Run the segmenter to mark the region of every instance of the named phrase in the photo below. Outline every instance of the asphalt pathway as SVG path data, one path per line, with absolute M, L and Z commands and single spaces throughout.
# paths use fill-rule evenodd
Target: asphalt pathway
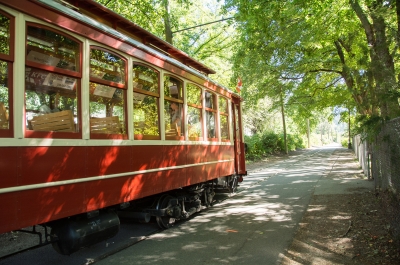
M 193 264 L 279 264 L 282 255 L 291 243 L 303 215 L 314 192 L 330 193 L 332 184 L 335 189 L 348 186 L 326 181 L 322 178 L 331 172 L 341 159 L 340 155 L 347 152 L 332 155 L 339 146 L 333 146 L 322 148 L 314 149 L 274 164 L 254 173 L 250 173 L 241 186 L 237 194 L 217 205 L 174 227 L 151 236 L 145 240 L 124 250 L 95 263 L 98 264 Z

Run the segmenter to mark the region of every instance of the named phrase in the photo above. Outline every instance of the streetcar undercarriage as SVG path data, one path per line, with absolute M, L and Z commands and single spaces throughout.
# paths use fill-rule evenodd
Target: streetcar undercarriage
M 115 236 L 119 232 L 120 222 L 119 218 L 127 218 L 144 223 L 150 222 L 152 216 L 160 228 L 165 229 L 171 227 L 176 221 L 187 219 L 195 213 L 200 211 L 213 205 L 214 197 L 216 193 L 233 193 L 237 188 L 238 184 L 241 180 L 240 176 L 232 175 L 205 182 L 175 190 L 141 200 L 123 204 L 105 209 L 59 220 L 48 224 L 52 229 L 50 237 L 54 249 L 61 254 L 68 255 L 81 249 Z

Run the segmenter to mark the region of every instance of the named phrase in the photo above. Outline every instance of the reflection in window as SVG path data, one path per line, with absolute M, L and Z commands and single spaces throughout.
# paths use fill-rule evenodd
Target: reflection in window
M 215 117 L 216 112 L 215 99 L 215 95 L 207 91 L 205 93 L 205 103 L 206 117 L 206 121 L 207 137 L 210 139 L 216 138 L 216 132 L 215 128 L 216 124 L 216 115 Z
M 64 70 L 79 71 L 80 44 L 65 36 L 47 29 L 31 26 L 27 26 L 27 38 L 26 53 L 27 65 L 25 68 L 25 101 L 26 125 L 28 129 L 32 131 L 75 132 L 78 130 L 78 108 L 77 103 L 78 85 L 79 79 L 66 75 Z
M 228 106 L 227 99 L 223 98 L 224 97 L 219 97 L 219 102 L 220 122 L 220 127 L 221 139 L 222 141 L 226 141 L 230 139 L 229 134 L 228 111 Z
M 182 129 L 182 116 L 183 104 L 173 101 L 171 101 L 165 100 L 165 112 L 164 116 L 165 122 L 166 139 L 169 140 L 179 140 L 183 134 Z
M 0 14 L 0 53 L 8 55 L 10 54 L 10 19 Z
M 134 89 L 147 91 L 159 94 L 159 88 L 158 73 L 155 71 L 145 66 L 139 65 L 134 65 L 133 68 L 133 85 Z
M 164 78 L 164 95 L 165 99 L 164 106 L 164 120 L 166 128 L 165 129 L 165 135 L 166 139 L 171 140 L 180 140 L 183 135 L 183 128 L 182 124 L 183 116 L 182 83 L 181 81 L 171 76 L 165 75 Z
M 134 119 L 134 133 L 139 140 L 141 135 L 143 135 L 143 139 L 160 139 L 159 123 L 158 110 L 158 98 L 156 97 L 138 93 L 134 92 L 133 94 L 134 106 L 133 121 Z M 150 136 L 156 136 L 154 137 L 148 137 Z
M 8 63 L 0 60 L 0 129 L 9 129 L 9 98 L 8 79 Z
M 124 118 L 125 116 L 124 105 L 125 107 L 125 95 L 124 90 L 118 88 L 100 84 L 90 82 L 90 124 L 92 133 L 115 134 L 125 134 Z
M 133 113 L 134 131 L 135 139 L 154 140 L 160 140 L 159 113 L 159 73 L 151 68 L 141 65 L 133 64 L 133 91 L 134 89 L 133 98 Z
M 98 136 L 107 134 L 122 135 L 126 135 L 125 120 L 126 100 L 125 79 L 126 73 L 125 75 L 126 67 L 125 60 L 117 55 L 105 50 L 96 48 L 92 48 L 90 54 L 90 80 L 91 80 L 89 89 L 90 111 L 90 131 Z
M 182 82 L 170 76 L 166 75 L 165 77 L 164 75 L 164 96 L 166 97 L 178 99 L 182 99 Z
M 91 49 L 90 56 L 90 77 L 102 79 L 106 81 L 118 83 L 125 84 L 125 61 L 121 58 L 116 55 L 106 51 L 98 49 Z
M 42 131 L 54 131 L 75 132 L 75 118 L 77 114 L 76 86 L 77 80 L 67 76 L 29 67 L 25 67 L 25 84 L 26 90 L 25 95 L 27 122 L 27 126 L 29 130 Z
M 202 95 L 201 97 L 202 92 L 201 88 L 198 87 L 192 84 L 187 84 L 187 94 L 188 114 L 187 112 L 188 118 L 188 132 L 189 140 L 202 140 Z
M 27 31 L 27 60 L 31 62 L 37 63 L 42 65 L 51 66 L 63 69 L 79 72 L 79 61 L 80 45 L 76 42 L 58 33 L 45 29 L 32 26 L 28 26 Z

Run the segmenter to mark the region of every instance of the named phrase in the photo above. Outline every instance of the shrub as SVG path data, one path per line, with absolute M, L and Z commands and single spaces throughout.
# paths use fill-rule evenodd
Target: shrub
M 283 134 L 277 134 L 273 132 L 265 132 L 261 134 L 256 134 L 252 136 L 245 136 L 245 142 L 247 146 L 246 155 L 246 160 L 256 160 L 269 155 L 279 152 L 284 152 L 284 139 Z M 298 134 L 293 135 L 289 134 L 287 136 L 288 147 L 288 151 L 293 151 L 300 148 L 304 148 L 303 139 Z
M 342 139 L 341 142 L 342 147 L 343 147 L 347 148 L 348 146 L 348 139 Z

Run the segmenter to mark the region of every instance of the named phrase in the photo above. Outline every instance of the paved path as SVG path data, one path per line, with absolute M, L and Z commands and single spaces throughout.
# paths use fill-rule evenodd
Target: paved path
M 332 155 L 337 147 L 331 147 L 312 150 L 277 163 L 258 172 L 249 174 L 237 194 L 224 202 L 200 214 L 188 221 L 150 237 L 144 241 L 101 261 L 95 264 L 209 264 L 278 264 L 281 256 L 291 243 L 300 221 L 313 193 L 345 192 L 350 186 L 371 188 L 371 182 L 363 181 L 357 183 L 350 180 L 345 184 L 342 180 L 338 182 L 332 181 L 325 181 L 323 177 L 333 171 L 346 170 L 346 165 L 339 161 L 349 160 L 349 152 L 337 152 L 338 155 Z

